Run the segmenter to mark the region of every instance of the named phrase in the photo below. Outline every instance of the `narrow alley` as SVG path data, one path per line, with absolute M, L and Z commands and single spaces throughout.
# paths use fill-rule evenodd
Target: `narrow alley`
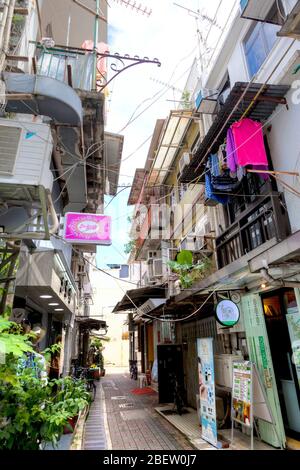
M 109 370 L 107 374 L 98 385 L 96 399 L 92 406 L 85 426 L 84 437 L 84 450 L 104 450 L 107 443 L 106 449 L 119 450 L 193 450 L 187 439 L 174 427 L 158 414 L 155 410 L 157 403 L 157 394 L 154 390 L 147 394 L 136 394 L 131 391 L 137 391 L 138 382 L 130 379 L 127 369 L 118 368 Z

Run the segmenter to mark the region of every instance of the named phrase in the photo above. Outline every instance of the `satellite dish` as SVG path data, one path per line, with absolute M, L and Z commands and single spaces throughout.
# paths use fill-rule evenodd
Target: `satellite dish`
M 20 324 L 22 321 L 26 319 L 27 315 L 27 313 L 25 309 L 21 308 L 16 308 L 14 309 L 13 309 L 10 317 L 10 321 Z

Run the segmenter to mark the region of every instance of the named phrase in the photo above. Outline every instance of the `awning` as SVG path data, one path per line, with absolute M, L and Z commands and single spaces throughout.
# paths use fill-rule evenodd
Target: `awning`
M 182 145 L 185 134 L 189 126 L 192 114 L 192 110 L 178 110 L 176 111 L 171 111 L 170 115 L 166 123 L 164 131 L 158 147 L 155 160 L 149 176 L 148 182 L 149 186 L 162 184 L 167 176 L 171 168 L 177 154 Z
M 81 328 L 91 330 L 95 329 L 96 330 L 101 330 L 99 329 L 107 330 L 107 325 L 106 321 L 102 320 L 97 320 L 92 318 L 88 318 L 84 317 L 76 316 L 76 321 L 80 326 Z
M 165 288 L 162 286 L 157 286 L 153 287 L 144 287 L 137 289 L 127 291 L 128 298 L 126 294 L 121 301 L 117 303 L 117 304 L 111 313 L 123 313 L 135 309 L 133 304 L 128 297 L 132 300 L 137 307 L 139 307 L 149 300 L 158 299 L 165 299 Z
M 137 204 L 139 200 L 141 194 L 141 190 L 147 173 L 145 169 L 136 169 L 136 170 L 132 184 L 131 191 L 128 199 L 128 203 L 127 203 L 129 206 Z
M 262 86 L 262 84 L 251 84 L 238 82 L 233 87 L 227 99 L 203 140 L 190 164 L 184 169 L 180 177 L 180 182 L 189 183 L 201 175 L 204 171 L 208 155 L 217 152 L 221 144 L 223 144 L 230 126 L 235 122 L 240 120 Z M 287 85 L 265 85 L 264 91 L 260 95 L 255 103 L 252 107 L 247 115 L 251 119 L 263 122 L 267 121 L 279 104 L 286 104 L 285 96 L 291 87 Z M 229 117 L 235 107 L 248 86 L 250 86 L 241 102 L 230 118 Z

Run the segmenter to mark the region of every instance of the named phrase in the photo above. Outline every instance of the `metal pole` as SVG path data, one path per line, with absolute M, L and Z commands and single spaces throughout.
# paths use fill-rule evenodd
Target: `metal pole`
M 9 6 L 10 0 L 8 0 L 4 2 L 3 8 L 2 17 L 0 25 L 0 46 L 2 49 L 2 45 L 5 28 L 6 23 L 7 19 Z
M 96 0 L 96 12 L 94 30 L 94 56 L 93 77 L 93 82 L 92 86 L 94 91 L 96 91 L 97 87 L 97 54 L 98 50 L 97 49 L 99 33 L 99 28 L 100 8 L 100 0 Z

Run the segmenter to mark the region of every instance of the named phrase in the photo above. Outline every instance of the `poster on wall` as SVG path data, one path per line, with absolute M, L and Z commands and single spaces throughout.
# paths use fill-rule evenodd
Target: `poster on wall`
M 286 317 L 288 325 L 293 354 L 293 362 L 295 366 L 299 385 L 300 388 L 300 316 L 299 311 L 297 306 L 293 308 L 288 308 Z
M 213 338 L 202 338 L 197 340 L 198 369 L 199 383 L 200 409 L 202 432 L 202 438 L 216 447 L 218 447 L 217 434 L 216 404 L 215 399 L 215 388 L 214 367 Z

